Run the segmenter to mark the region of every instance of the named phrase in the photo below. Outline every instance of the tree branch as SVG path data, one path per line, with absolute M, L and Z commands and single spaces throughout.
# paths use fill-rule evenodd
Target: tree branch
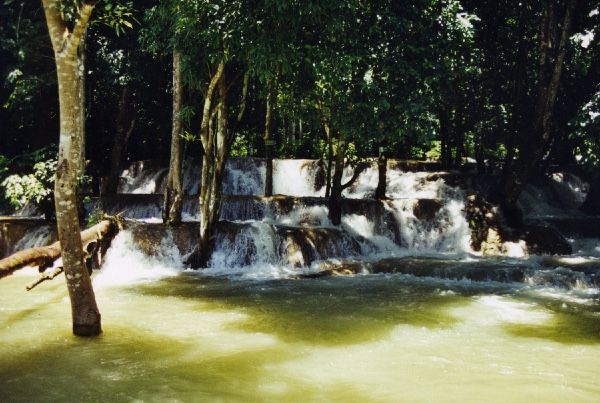
M 356 181 L 360 175 L 368 166 L 368 164 L 364 162 L 358 164 L 358 165 L 355 169 L 352 177 L 347 183 L 342 185 L 341 188 L 342 191 L 353 185 Z

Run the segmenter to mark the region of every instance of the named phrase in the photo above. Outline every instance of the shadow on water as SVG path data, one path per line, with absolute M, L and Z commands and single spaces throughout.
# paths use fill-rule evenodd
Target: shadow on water
M 342 401 L 346 399 L 357 399 L 361 401 L 375 401 L 363 391 L 343 382 L 316 389 L 311 381 L 269 374 L 269 367 L 298 357 L 300 352 L 280 347 L 273 347 L 216 355 L 197 351 L 197 344 L 203 342 L 182 342 L 170 337 L 159 337 L 147 334 L 137 338 L 131 337 L 132 328 L 112 326 L 110 334 L 105 334 L 95 339 L 84 339 L 65 334 L 55 336 L 43 342 L 43 348 L 33 349 L 26 353 L 3 358 L 3 364 L 0 368 L 0 402 L 70 402 L 185 401 L 248 401 L 260 397 L 273 399 L 277 401 Z
M 516 337 L 538 338 L 569 345 L 587 345 L 600 344 L 600 308 L 597 297 L 594 303 L 582 305 L 578 303 L 566 302 L 552 298 L 542 298 L 538 296 L 532 298 L 522 297 L 527 303 L 534 301 L 552 313 L 552 319 L 543 324 L 507 324 L 504 326 L 506 331 Z
M 175 277 L 165 280 L 170 284 L 166 287 L 155 284 L 146 285 L 139 290 L 142 294 L 162 297 L 173 296 L 208 302 L 202 309 L 224 310 L 241 309 L 248 318 L 228 325 L 238 330 L 270 334 L 285 342 L 299 342 L 325 346 L 351 345 L 384 338 L 398 325 L 403 324 L 428 328 L 447 328 L 461 320 L 449 314 L 448 309 L 470 303 L 459 294 L 445 294 L 434 286 L 408 287 L 399 286 L 397 281 L 389 281 L 381 276 L 354 278 L 341 277 L 315 280 L 253 281 L 234 281 L 216 278 L 204 278 L 193 275 Z
M 184 275 L 165 280 L 170 286 L 155 284 L 145 285 L 138 291 L 146 295 L 165 296 L 202 300 L 209 303 L 201 309 L 223 310 L 240 309 L 247 315 L 247 319 L 228 324 L 234 329 L 249 332 L 260 332 L 274 335 L 283 342 L 299 342 L 325 346 L 351 345 L 385 338 L 398 324 L 433 329 L 448 329 L 465 319 L 452 314 L 451 309 L 472 304 L 472 297 L 491 295 L 503 295 L 550 313 L 553 319 L 541 324 L 504 323 L 503 328 L 513 336 L 540 338 L 564 344 L 600 344 L 600 308 L 597 299 L 590 299 L 584 304 L 534 292 L 536 288 L 523 285 L 493 283 L 476 283 L 456 281 L 420 281 L 411 277 L 409 286 L 402 281 L 403 276 L 337 277 L 314 280 L 291 281 L 232 281 L 228 279 L 198 277 L 194 275 Z

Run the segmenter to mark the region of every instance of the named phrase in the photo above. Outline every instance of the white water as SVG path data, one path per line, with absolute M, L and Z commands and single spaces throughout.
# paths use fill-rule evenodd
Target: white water
M 182 258 L 172 239 L 168 237 L 163 239 L 160 245 L 157 245 L 155 256 L 149 256 L 142 251 L 135 242 L 131 232 L 123 231 L 115 237 L 102 265 L 102 270 L 94 277 L 93 284 L 95 289 L 108 286 L 127 285 L 154 281 L 176 275 L 183 271 Z

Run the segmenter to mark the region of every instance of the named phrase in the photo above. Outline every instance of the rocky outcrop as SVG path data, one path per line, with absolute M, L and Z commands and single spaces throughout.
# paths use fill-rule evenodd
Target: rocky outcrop
M 356 240 L 352 238 L 342 231 L 334 228 L 283 228 L 278 228 L 277 233 L 281 240 L 279 249 L 284 260 L 287 264 L 296 267 L 301 267 L 310 266 L 313 262 L 336 257 L 339 258 L 346 258 L 360 255 L 360 246 Z
M 566 238 L 554 228 L 549 226 L 535 225 L 511 227 L 507 221 L 505 210 L 501 210 L 486 201 L 480 195 L 470 195 L 467 199 L 465 208 L 468 222 L 471 230 L 471 245 L 474 251 L 481 251 L 484 255 L 493 256 L 504 254 L 510 249 L 511 244 L 517 244 L 521 246 L 524 254 L 548 255 L 568 255 L 572 253 L 572 247 Z

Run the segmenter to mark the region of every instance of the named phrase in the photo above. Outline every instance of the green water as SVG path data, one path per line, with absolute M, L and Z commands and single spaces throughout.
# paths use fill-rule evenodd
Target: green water
M 96 292 L 102 314 L 104 334 L 92 340 L 71 336 L 69 305 L 62 277 L 28 292 L 23 289 L 33 278 L 25 273 L 0 280 L 0 402 L 247 402 L 251 401 L 338 402 L 387 402 L 398 401 L 431 402 L 532 402 L 594 402 L 600 400 L 600 306 L 597 290 L 571 291 L 492 283 L 457 282 L 399 276 L 364 276 L 295 281 L 238 281 L 226 278 L 204 278 L 195 274 L 183 273 L 149 283 L 99 287 Z

